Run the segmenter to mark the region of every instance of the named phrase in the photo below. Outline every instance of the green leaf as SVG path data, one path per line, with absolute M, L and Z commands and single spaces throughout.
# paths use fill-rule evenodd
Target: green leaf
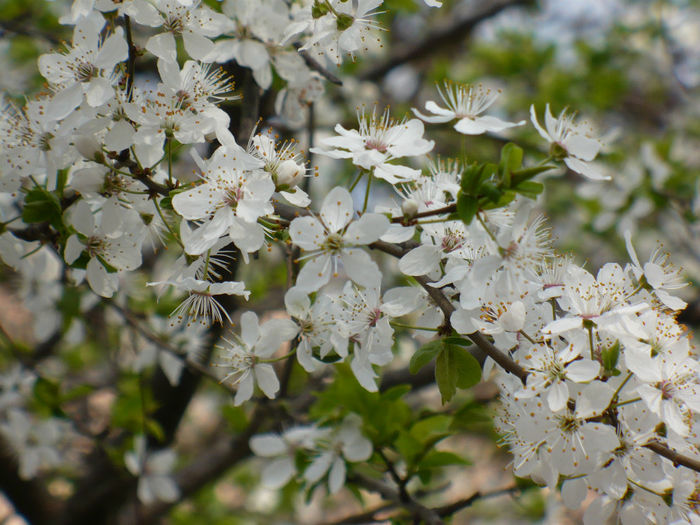
M 460 192 L 458 196 L 456 208 L 457 208 L 457 213 L 460 219 L 465 225 L 469 225 L 478 211 L 478 199 Z
M 499 172 L 501 184 L 506 188 L 511 187 L 511 174 L 521 167 L 523 158 L 523 149 L 512 143 L 507 143 L 501 150 L 501 156 L 499 166 Z
M 160 200 L 160 207 L 163 209 L 173 210 L 172 201 L 172 191 L 168 196 L 164 197 Z
M 61 206 L 57 197 L 53 194 L 40 187 L 35 187 L 28 192 L 25 198 L 24 207 L 22 211 L 22 218 L 24 222 L 29 223 L 48 222 L 59 230 L 62 227 Z
M 35 398 L 41 403 L 52 408 L 57 407 L 60 400 L 60 388 L 58 383 L 39 376 L 34 385 L 33 392 Z
M 518 170 L 511 173 L 511 187 L 517 187 L 522 183 L 534 177 L 540 173 L 556 168 L 558 166 L 550 165 L 546 165 L 542 166 L 539 166 Z
M 467 347 L 472 345 L 471 341 L 465 338 L 456 336 L 450 336 L 443 338 L 443 341 L 448 344 L 454 344 Z
M 442 436 L 446 435 L 452 423 L 453 417 L 445 414 L 437 414 L 418 421 L 411 427 L 411 434 L 424 441 L 429 437 L 435 434 L 438 434 Z
M 398 436 L 394 442 L 396 449 L 409 466 L 415 463 L 416 459 L 423 449 L 423 445 L 420 440 L 416 438 L 413 434 L 405 430 L 401 430 Z
M 620 344 L 617 339 L 614 344 L 609 348 L 603 350 L 601 354 L 603 366 L 606 372 L 611 373 L 615 370 L 618 362 L 620 350 Z
M 160 442 L 165 442 L 165 434 L 163 429 L 159 422 L 152 418 L 145 418 L 145 427 L 146 433 L 151 435 L 156 438 Z
M 482 206 L 483 209 L 496 209 L 504 207 L 516 198 L 516 192 L 511 190 L 506 190 L 505 192 L 501 192 L 500 197 L 495 202 L 487 203 Z
M 450 345 L 450 349 L 452 353 L 452 358 L 457 376 L 457 386 L 462 389 L 466 389 L 471 387 L 478 383 L 481 379 L 481 367 L 478 361 L 466 350 L 458 346 Z
M 479 194 L 483 194 L 490 202 L 496 203 L 500 200 L 504 192 L 493 183 L 489 181 L 482 183 L 478 190 Z
M 424 345 L 416 351 L 410 359 L 409 368 L 410 373 L 415 374 L 422 368 L 435 358 L 435 357 L 442 349 L 442 340 L 433 340 Z
M 441 396 L 443 405 L 448 402 L 455 396 L 457 386 L 457 371 L 454 365 L 454 357 L 453 346 L 443 348 L 436 360 L 435 373 L 436 380 Z
M 391 388 L 382 393 L 382 398 L 387 400 L 394 401 L 398 400 L 405 395 L 410 392 L 412 388 L 411 385 L 405 384 L 407 385 L 398 385 Z
M 516 192 L 526 197 L 534 200 L 544 189 L 544 185 L 540 183 L 532 181 L 525 181 L 514 187 Z
M 222 415 L 229 423 L 233 431 L 238 432 L 243 432 L 247 427 L 249 422 L 245 410 L 241 407 L 235 407 L 231 405 L 225 405 L 222 409 Z
M 462 191 L 466 193 L 474 193 L 480 181 L 480 177 L 484 167 L 479 165 L 475 163 L 466 167 L 462 175 L 461 181 L 460 183 Z
M 468 465 L 471 463 L 455 453 L 444 451 L 432 450 L 419 462 L 419 468 L 436 468 L 451 465 Z

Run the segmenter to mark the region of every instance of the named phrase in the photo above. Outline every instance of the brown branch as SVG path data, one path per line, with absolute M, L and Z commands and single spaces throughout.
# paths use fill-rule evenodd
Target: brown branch
M 127 101 L 131 102 L 133 94 L 133 88 L 135 72 L 135 65 L 137 53 L 133 40 L 130 18 L 128 15 L 124 15 L 124 24 L 128 49 L 128 55 L 126 77 L 126 85 Z
M 670 460 L 674 463 L 674 466 L 683 466 L 700 473 L 700 460 L 680 454 L 660 442 L 655 441 L 646 444 L 644 447 Z
M 469 34 L 473 28 L 481 22 L 497 14 L 508 7 L 533 4 L 532 0 L 496 0 L 488 2 L 480 2 L 481 7 L 475 12 L 464 18 L 449 22 L 448 24 L 433 31 L 420 42 L 414 45 L 404 45 L 396 46 L 393 54 L 383 61 L 373 65 L 358 74 L 358 79 L 363 80 L 378 80 L 392 69 L 398 66 L 436 53 L 463 41 Z
M 450 213 L 456 211 L 456 204 L 451 204 L 437 209 L 421 212 L 416 214 L 409 218 L 402 216 L 397 217 L 393 217 L 390 219 L 392 223 L 397 223 L 407 225 L 412 224 L 418 219 L 432 216 L 445 214 Z
M 528 373 L 507 355 L 499 350 L 491 343 L 479 332 L 465 335 L 478 347 L 487 355 L 493 359 L 497 364 L 507 371 L 517 376 L 524 384 Z M 442 311 L 448 324 L 451 316 L 456 309 L 440 289 L 434 287 L 429 284 L 429 280 L 424 276 L 415 276 L 416 281 L 424 288 L 431 298 Z M 401 257 L 407 251 L 400 246 L 380 241 L 371 244 L 370 247 L 390 254 L 396 257 Z
M 208 367 L 197 361 L 191 360 L 184 354 L 171 346 L 157 335 L 145 327 L 136 316 L 113 301 L 103 301 L 110 306 L 122 316 L 126 323 L 147 340 L 155 344 L 162 350 L 169 353 L 182 360 L 185 365 L 193 372 L 212 380 L 223 387 L 230 393 L 235 394 L 235 390 L 230 384 L 221 382 L 219 377 Z
M 483 493 L 479 491 L 468 497 L 440 507 L 433 509 L 440 517 L 445 517 L 450 516 L 463 509 L 470 506 L 477 501 L 483 499 L 490 498 L 512 493 L 520 490 L 516 485 L 508 487 L 490 492 Z
M 319 73 L 330 82 L 339 86 L 342 86 L 342 80 L 341 80 L 322 65 L 305 50 L 303 50 L 298 52 L 302 57 L 309 68 Z M 297 49 L 301 46 L 297 44 L 295 46 Z
M 0 490 L 11 502 L 16 512 L 20 514 L 29 522 L 36 525 L 51 524 L 55 513 L 60 511 L 61 503 L 49 493 L 43 483 L 37 478 L 26 480 L 19 477 L 19 466 L 16 454 L 11 450 L 10 445 L 0 436 Z
M 427 525 L 442 525 L 444 522 L 436 512 L 420 503 L 411 497 L 406 498 L 397 490 L 378 480 L 355 473 L 348 477 L 348 481 L 352 482 L 373 492 L 377 493 L 387 500 L 393 502 L 407 510 L 416 520 L 420 520 Z
M 158 502 L 140 509 L 138 523 L 140 525 L 158 522 L 159 518 L 176 505 L 222 475 L 232 467 L 250 456 L 251 452 L 249 445 L 249 441 L 271 414 L 266 410 L 264 405 L 258 405 L 245 431 L 234 438 L 226 437 L 222 439 L 196 457 L 186 466 L 176 473 L 175 480 L 180 490 L 181 497 L 176 502 Z M 133 513 L 123 512 L 119 523 L 125 525 L 133 525 Z M 133 500 L 132 505 L 138 504 Z
M 394 501 L 389 503 L 385 504 L 368 511 L 343 518 L 339 520 L 328 523 L 327 525 L 341 525 L 362 524 L 364 525 L 372 523 L 386 523 L 387 519 L 378 519 L 374 517 L 381 512 L 389 511 L 398 505 Z

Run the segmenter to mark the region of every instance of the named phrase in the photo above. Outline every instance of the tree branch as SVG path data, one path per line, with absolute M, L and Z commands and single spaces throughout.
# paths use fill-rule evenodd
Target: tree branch
M 644 447 L 670 460 L 674 463 L 674 467 L 680 465 L 700 473 L 700 460 L 680 454 L 660 442 L 655 441 L 646 444 Z
M 20 514 L 29 522 L 35 525 L 53 524 L 53 514 L 60 510 L 60 502 L 50 495 L 40 480 L 36 478 L 28 480 L 22 479 L 19 475 L 19 465 L 16 456 L 4 439 L 0 437 L 0 489 L 12 503 L 16 512 Z
M 507 371 L 517 376 L 524 384 L 528 373 L 507 355 L 499 350 L 491 343 L 480 332 L 475 332 L 465 335 L 473 342 L 487 355 L 493 359 L 500 366 Z M 443 312 L 448 323 L 451 316 L 456 309 L 440 289 L 435 288 L 429 284 L 429 280 L 424 276 L 416 276 L 415 279 L 426 291 L 437 305 Z M 370 247 L 390 254 L 396 257 L 400 257 L 405 253 L 405 249 L 400 246 L 380 241 L 370 244 Z
M 358 75 L 359 80 L 378 80 L 392 69 L 398 66 L 436 53 L 464 40 L 475 26 L 505 9 L 512 6 L 533 4 L 532 0 L 496 0 L 489 2 L 480 2 L 481 7 L 475 12 L 464 18 L 453 21 L 433 31 L 420 42 L 412 46 L 408 45 L 396 46 L 394 53 L 383 61 L 367 68 Z
M 418 502 L 409 496 L 407 499 L 403 498 L 399 491 L 378 480 L 367 477 L 357 473 L 355 473 L 348 477 L 348 481 L 353 482 L 369 490 L 380 494 L 383 498 L 400 506 L 407 510 L 414 518 L 422 520 L 427 525 L 443 525 L 444 522 L 436 512 Z

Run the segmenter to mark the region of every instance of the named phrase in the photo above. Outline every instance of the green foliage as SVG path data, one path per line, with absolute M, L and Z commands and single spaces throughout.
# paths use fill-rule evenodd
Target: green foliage
M 620 351 L 620 344 L 617 339 L 614 344 L 608 348 L 602 350 L 601 354 L 602 362 L 605 373 L 613 376 L 620 375 L 621 372 L 616 368 L 618 362 Z
M 59 198 L 53 193 L 39 186 L 35 186 L 25 195 L 25 204 L 22 213 L 22 219 L 27 223 L 40 223 L 47 222 L 58 230 L 63 230 L 62 217 L 62 208 Z
M 336 368 L 337 374 L 332 384 L 325 390 L 316 394 L 316 400 L 309 412 L 311 418 L 321 420 L 341 420 L 348 412 L 354 412 L 362 418 L 366 434 L 376 447 L 390 444 L 398 433 L 411 419 L 411 410 L 402 398 L 411 388 L 407 385 L 396 386 L 382 393 L 369 392 L 359 385 L 348 365 L 338 365 Z M 386 416 L 391 413 L 391 417 Z
M 466 389 L 478 383 L 481 377 L 481 368 L 477 360 L 465 349 L 460 346 L 451 344 L 443 344 L 443 347 L 436 359 L 435 376 L 441 395 L 443 404 L 450 401 L 454 396 L 458 387 L 462 389 Z

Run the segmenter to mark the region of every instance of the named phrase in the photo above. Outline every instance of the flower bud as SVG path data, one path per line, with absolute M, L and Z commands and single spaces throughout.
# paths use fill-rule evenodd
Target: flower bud
M 277 186 L 284 186 L 288 188 L 294 187 L 299 183 L 299 179 L 303 176 L 305 169 L 304 164 L 298 164 L 292 160 L 288 159 L 280 163 L 280 164 L 277 170 Z
M 80 135 L 74 138 L 74 144 L 79 153 L 86 159 L 100 163 L 104 163 L 104 156 L 99 142 L 91 135 Z
M 401 208 L 404 216 L 404 217 L 409 219 L 414 218 L 418 211 L 418 203 L 413 199 L 407 199 L 403 201 Z

